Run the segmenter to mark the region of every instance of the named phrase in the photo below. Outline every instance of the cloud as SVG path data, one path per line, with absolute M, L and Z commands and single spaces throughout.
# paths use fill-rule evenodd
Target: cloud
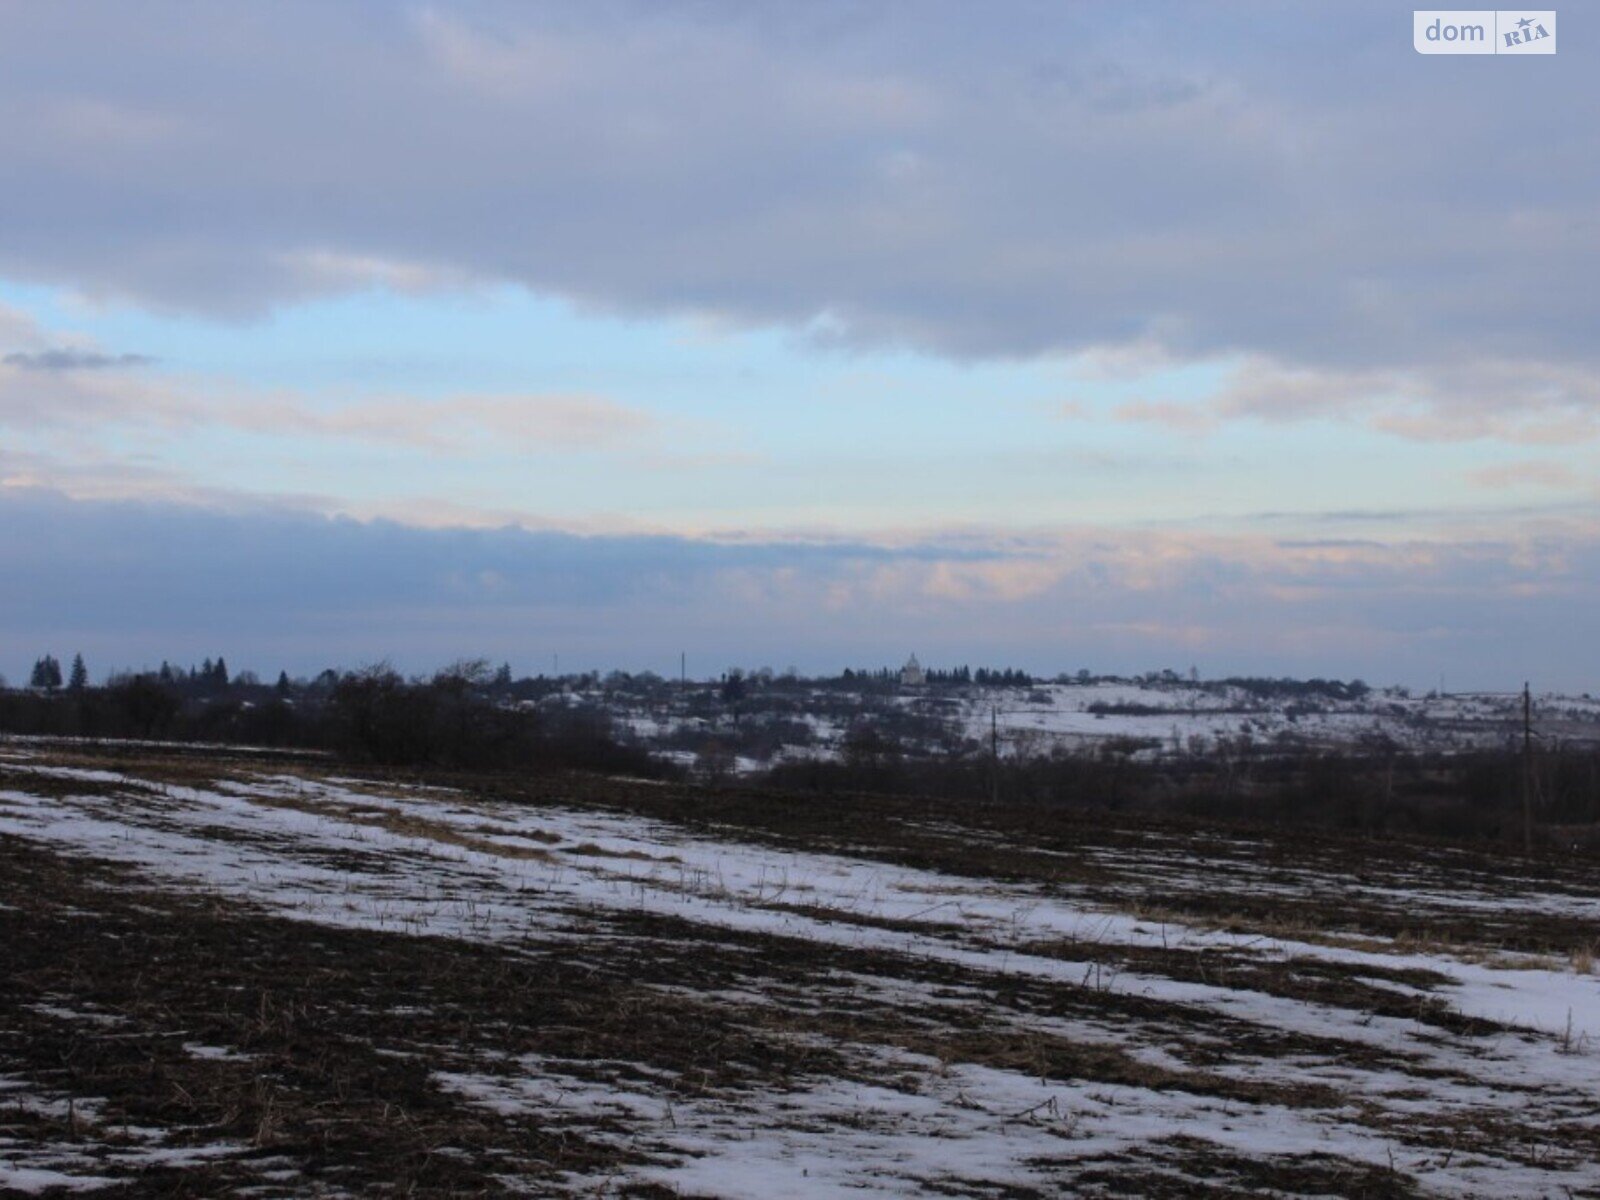
M 177 385 L 168 378 L 124 369 L 108 364 L 82 369 L 68 364 L 77 362 L 81 352 L 92 360 L 103 356 L 93 351 L 72 351 L 59 358 L 41 358 L 28 354 L 9 354 L 0 360 L 0 427 L 27 433 L 102 429 L 111 424 L 128 424 L 151 428 L 190 428 L 211 421 L 215 399 Z
M 193 506 L 224 514 L 264 511 L 339 512 L 339 499 L 325 494 L 281 491 L 266 497 L 200 483 L 181 472 L 144 463 L 126 461 L 124 456 L 82 450 L 70 456 L 0 448 L 0 493 L 15 496 L 27 493 L 50 494 L 66 500 L 97 502 L 133 502 Z
M 579 395 L 500 395 L 466 394 L 433 401 L 398 396 L 377 398 L 324 409 L 302 401 L 247 401 L 217 415 L 217 420 L 252 432 L 285 436 L 337 437 L 378 444 L 396 444 L 427 451 L 464 454 L 483 449 L 600 452 L 635 444 L 660 430 L 661 420 L 644 410 L 625 406 L 603 397 Z
M 0 343 L 30 346 L 0 355 L 0 427 L 23 433 L 103 433 L 114 427 L 175 432 L 231 430 L 266 437 L 332 439 L 458 456 L 504 451 L 603 453 L 630 449 L 657 468 L 671 467 L 673 451 L 659 444 L 673 425 L 644 409 L 592 394 L 463 393 L 430 399 L 392 393 L 336 398 L 285 388 L 258 387 L 231 379 L 168 371 L 136 371 L 157 361 L 143 354 L 106 352 L 81 336 L 69 334 L 54 340 L 31 317 L 0 307 Z M 715 445 L 701 454 L 727 453 Z
M 467 286 L 472 279 L 459 269 L 444 265 L 390 259 L 368 254 L 349 253 L 327 249 L 309 249 L 286 252 L 278 262 L 284 279 L 298 281 L 298 290 L 314 293 L 333 293 L 357 291 L 370 288 L 382 288 L 401 293 L 423 293 Z
M 1525 460 L 1475 470 L 1468 474 L 1469 481 L 1482 488 L 1497 489 L 1524 486 L 1532 486 L 1564 489 L 1580 483 L 1580 478 L 1571 468 L 1559 463 L 1537 460 Z
M 0 346 L 14 346 L 37 347 L 43 343 L 44 336 L 37 323 L 32 316 L 25 312 L 0 302 Z
M 1114 409 L 1114 415 L 1119 421 L 1154 423 L 1182 433 L 1198 434 L 1211 432 L 1220 424 L 1220 417 L 1214 412 L 1202 407 L 1169 402 L 1145 401 L 1128 401 Z
M 997 539 L 977 531 L 923 530 L 920 539 L 747 537 L 738 541 L 641 533 L 583 534 L 557 529 L 440 527 L 326 517 L 277 504 L 75 501 L 39 488 L 0 486 L 0 534 L 9 568 L 0 578 L 0 617 L 14 656 L 85 649 L 99 668 L 224 652 L 241 666 L 305 670 L 386 657 L 413 671 L 481 652 L 531 671 L 559 652 L 564 665 L 666 669 L 684 649 L 703 672 L 776 659 L 814 668 L 880 663 L 903 654 L 909 641 L 929 663 L 1007 662 L 1049 672 L 1083 666 L 1126 671 L 1199 662 L 1207 672 L 1288 672 L 1427 682 L 1448 662 L 1454 679 L 1484 684 L 1533 676 L 1544 686 L 1592 687 L 1570 646 L 1600 635 L 1600 525 L 1573 520 L 1492 539 L 1282 542 L 1267 538 L 1078 528 Z
M 1560 445 L 1600 438 L 1600 368 L 1479 358 L 1425 370 L 1373 369 L 1352 370 L 1292 364 L 1255 354 L 1233 362 L 1220 385 L 1201 398 L 1184 402 L 1138 399 L 1123 402 L 1112 413 L 1117 420 L 1157 424 L 1187 434 L 1207 433 L 1227 422 L 1243 420 L 1279 424 L 1319 420 L 1350 420 L 1406 440 L 1426 442 L 1498 441 L 1511 444 Z
M 286 1 L 262 11 L 84 2 L 6 7 L 0 15 L 0 186 L 7 198 L 0 275 L 212 316 L 250 318 L 305 297 L 375 287 L 421 290 L 513 283 L 605 311 L 702 317 L 729 327 L 779 325 L 833 346 L 909 346 L 956 358 L 1127 352 L 1193 358 L 1257 356 L 1297 369 L 1442 377 L 1466 359 L 1594 372 L 1592 265 L 1600 246 L 1587 164 L 1600 160 L 1591 81 L 1580 56 L 1556 56 L 1515 74 L 1417 61 L 1389 4 L 1208 7 L 919 4 L 530 6 L 493 0 L 449 10 Z M 1285 405 L 1341 406 L 1341 390 L 1303 379 Z
M 647 411 L 592 394 L 464 394 L 435 399 L 380 395 L 336 402 L 290 390 L 250 387 L 231 380 L 171 374 L 131 374 L 125 369 L 154 361 L 141 355 L 112 355 L 89 349 L 71 348 L 6 354 L 0 361 L 0 426 L 36 433 L 52 430 L 103 432 L 113 426 L 169 431 L 232 430 L 270 437 L 334 439 L 454 455 L 495 451 L 596 453 L 651 446 L 667 424 Z
M 147 365 L 155 361 L 148 356 L 132 353 L 110 354 L 68 347 L 36 351 L 19 351 L 6 354 L 3 359 L 4 364 L 32 371 L 60 371 L 114 369 Z
M 39 125 L 56 139 L 66 144 L 79 146 L 103 156 L 129 157 L 156 149 L 194 131 L 194 124 L 186 117 L 139 104 L 120 103 L 81 95 L 53 98 L 42 106 Z

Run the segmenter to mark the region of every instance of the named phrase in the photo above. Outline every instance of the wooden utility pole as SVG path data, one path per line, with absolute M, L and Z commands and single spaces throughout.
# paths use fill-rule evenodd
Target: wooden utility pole
M 1523 731 L 1521 785 L 1523 808 L 1524 842 L 1525 853 L 1531 855 L 1533 848 L 1533 769 L 1531 715 L 1531 691 L 1529 683 L 1525 682 L 1522 696 L 1523 708 Z
M 997 712 L 997 705 L 991 705 L 991 800 L 993 804 L 998 805 L 999 797 L 999 774 Z
M 1525 853 L 1532 855 L 1534 839 L 1534 825 L 1533 810 L 1536 779 L 1534 770 L 1531 689 L 1530 683 L 1526 681 L 1521 693 L 1493 692 L 1464 692 L 1452 694 L 1456 696 L 1511 698 L 1520 695 L 1522 703 L 1522 739 L 1519 788 L 1523 813 L 1523 841 Z

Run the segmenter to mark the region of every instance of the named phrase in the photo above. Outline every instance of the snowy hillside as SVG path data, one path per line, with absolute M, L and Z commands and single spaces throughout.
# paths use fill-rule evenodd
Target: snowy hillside
M 698 685 L 641 695 L 621 686 L 573 687 L 544 701 L 545 706 L 586 706 L 611 717 L 625 737 L 689 765 L 710 746 L 725 751 L 734 770 L 753 771 L 777 761 L 839 758 L 853 732 L 869 728 L 907 754 L 961 751 L 1010 755 L 1093 752 L 1112 743 L 1147 759 L 1245 747 L 1261 752 L 1347 748 L 1447 752 L 1513 747 L 1524 732 L 1521 694 L 1414 695 L 1405 690 L 1288 683 L 1252 686 L 1194 682 L 1174 678 L 1131 681 L 1046 682 L 1024 687 L 807 687 L 803 681 L 747 685 L 736 702 L 725 701 L 714 686 Z M 1532 697 L 1531 732 L 1544 748 L 1600 745 L 1600 699 L 1536 693 Z

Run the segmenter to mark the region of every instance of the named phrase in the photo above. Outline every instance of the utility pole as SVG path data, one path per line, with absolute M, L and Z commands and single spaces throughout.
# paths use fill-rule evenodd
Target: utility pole
M 1533 811 L 1536 780 L 1534 772 L 1531 685 L 1526 680 L 1521 693 L 1495 692 L 1461 692 L 1453 695 L 1464 697 L 1490 697 L 1502 699 L 1520 696 L 1522 704 L 1522 737 L 1519 790 L 1521 794 L 1523 825 L 1523 843 L 1525 853 L 1531 855 L 1533 850 L 1534 834 L 1534 818 Z
M 999 801 L 999 774 L 997 712 L 997 705 L 991 704 L 991 802 L 997 806 Z
M 1522 696 L 1523 708 L 1523 735 L 1521 784 L 1523 807 L 1524 841 L 1525 853 L 1531 855 L 1533 848 L 1533 769 L 1531 715 L 1531 691 L 1529 683 L 1525 682 Z

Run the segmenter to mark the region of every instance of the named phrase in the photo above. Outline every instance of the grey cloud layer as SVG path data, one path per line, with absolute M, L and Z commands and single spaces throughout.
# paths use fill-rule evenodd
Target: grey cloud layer
M 558 652 L 564 664 L 668 668 L 686 648 L 703 672 L 737 662 L 831 668 L 915 649 L 929 662 L 1009 661 L 1040 670 L 1200 665 L 1209 670 L 1364 675 L 1373 680 L 1430 681 L 1447 664 L 1459 686 L 1500 684 L 1543 663 L 1542 686 L 1591 687 L 1586 664 L 1569 651 L 1600 636 L 1600 529 L 1568 522 L 1512 539 L 1403 543 L 1197 538 L 1087 530 L 1003 541 L 956 535 L 894 547 L 867 541 L 730 543 L 669 536 L 591 536 L 522 530 L 417 529 L 389 522 L 323 518 L 285 509 L 72 501 L 44 490 L 0 490 L 0 535 L 9 568 L 0 577 L 1 666 L 14 673 L 39 653 L 84 650 L 105 666 L 226 652 L 236 666 L 305 670 L 383 657 L 415 670 L 481 652 L 535 671 Z
M 907 343 L 952 355 L 1025 355 L 1151 338 L 1183 354 L 1242 351 L 1315 366 L 1441 368 L 1461 357 L 1593 364 L 1600 152 L 1590 65 L 1579 52 L 1534 61 L 1419 57 L 1410 48 L 1410 12 L 1388 3 L 1224 4 L 462 4 L 443 11 L 386 4 L 98 4 L 73 2 L 0 8 L 0 273 L 225 315 L 248 315 L 296 297 L 370 284 L 416 289 L 506 278 L 612 310 L 709 313 L 734 322 L 781 322 L 841 344 Z

